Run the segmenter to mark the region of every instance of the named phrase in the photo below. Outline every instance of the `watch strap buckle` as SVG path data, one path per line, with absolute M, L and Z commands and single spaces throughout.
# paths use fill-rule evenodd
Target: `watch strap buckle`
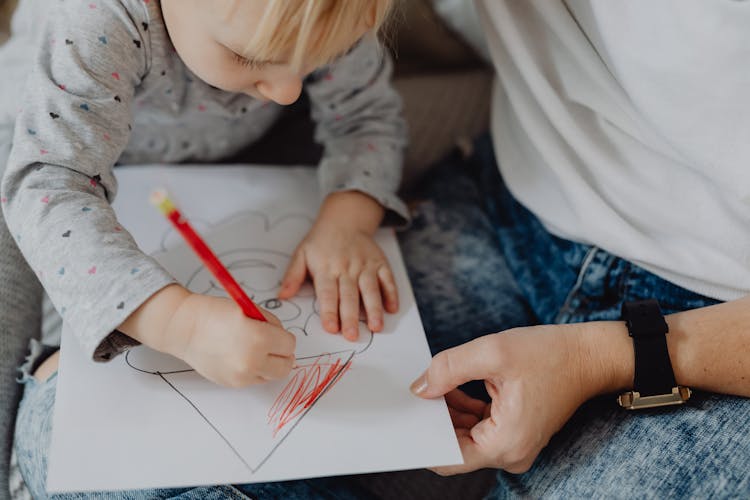
M 690 398 L 692 393 L 690 388 L 682 386 L 674 386 L 671 393 L 643 396 L 637 391 L 629 391 L 622 394 L 618 397 L 618 402 L 623 408 L 631 410 L 660 407 L 683 404 Z

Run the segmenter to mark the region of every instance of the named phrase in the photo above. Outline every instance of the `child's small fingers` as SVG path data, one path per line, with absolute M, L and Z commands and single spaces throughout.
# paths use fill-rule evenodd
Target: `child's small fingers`
M 357 340 L 359 333 L 359 311 L 360 307 L 359 298 L 359 290 L 353 278 L 345 274 L 339 277 L 339 309 L 341 321 L 342 334 L 349 340 Z
M 250 374 L 238 375 L 234 373 L 224 374 L 216 376 L 203 375 L 208 379 L 215 383 L 223 386 L 237 389 L 240 388 L 261 384 L 267 381 L 265 378 L 257 374 Z
M 330 275 L 326 273 L 322 273 L 314 278 L 314 286 L 320 309 L 320 315 L 323 327 L 327 331 L 331 333 L 335 333 L 339 331 L 338 313 L 338 305 L 339 301 L 338 292 L 338 285 L 335 279 Z
M 306 260 L 303 252 L 296 251 L 288 267 L 282 280 L 282 284 L 278 296 L 283 299 L 287 299 L 293 296 L 298 292 L 306 277 L 307 271 Z
M 258 372 L 260 376 L 267 380 L 275 380 L 283 378 L 289 374 L 293 367 L 295 359 L 292 357 L 283 357 L 272 355 L 268 355 L 265 360 L 264 364 L 259 368 Z
M 255 351 L 281 357 L 286 357 L 293 358 L 295 354 L 296 343 L 296 339 L 295 335 L 288 331 L 278 327 L 266 327 L 255 336 L 256 343 L 252 346 Z
M 276 326 L 282 326 L 282 324 L 280 320 L 272 313 L 264 309 L 261 309 L 261 312 L 265 318 L 267 322 L 268 322 Z
M 359 286 L 369 328 L 375 332 L 381 331 L 383 327 L 383 306 L 381 292 L 379 282 L 375 270 L 366 270 L 359 276 Z
M 389 265 L 382 265 L 378 270 L 377 274 L 380 284 L 384 300 L 386 311 L 392 314 L 397 312 L 399 307 L 398 291 L 396 286 L 395 279 Z

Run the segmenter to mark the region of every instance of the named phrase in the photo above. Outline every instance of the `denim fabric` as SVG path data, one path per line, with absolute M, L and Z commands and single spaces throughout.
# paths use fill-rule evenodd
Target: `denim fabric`
M 436 352 L 485 334 L 501 331 L 515 326 L 619 319 L 622 301 L 657 298 L 665 314 L 714 304 L 718 301 L 687 291 L 596 247 L 560 239 L 548 233 L 534 215 L 516 201 L 501 180 L 488 136 L 476 142 L 474 154 L 469 160 L 450 159 L 439 166 L 419 193 L 423 201 L 417 204 L 411 230 L 401 236 L 402 249 L 431 346 Z M 545 448 L 530 471 L 520 476 L 499 472 L 496 486 L 488 498 L 592 498 L 750 497 L 750 399 L 697 393 L 685 407 L 628 413 L 617 406 L 613 395 L 587 402 Z M 466 388 L 476 394 L 476 386 Z

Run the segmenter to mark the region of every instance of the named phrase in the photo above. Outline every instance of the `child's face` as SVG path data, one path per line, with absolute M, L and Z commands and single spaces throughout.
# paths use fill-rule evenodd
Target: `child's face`
M 171 40 L 180 57 L 193 73 L 209 84 L 227 91 L 244 93 L 262 100 L 270 100 L 282 105 L 292 104 L 301 95 L 303 77 L 316 68 L 305 68 L 301 71 L 294 71 L 284 60 L 272 61 L 254 60 L 252 54 L 243 53 L 246 46 L 251 39 L 264 13 L 269 0 L 162 0 L 162 10 Z M 367 25 L 364 21 L 361 27 L 351 33 L 350 47 L 367 32 Z M 340 48 L 343 54 L 349 46 Z

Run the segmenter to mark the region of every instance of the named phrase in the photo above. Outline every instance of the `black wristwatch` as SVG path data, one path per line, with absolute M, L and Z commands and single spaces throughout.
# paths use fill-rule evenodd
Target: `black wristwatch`
M 626 323 L 629 334 L 633 341 L 635 356 L 635 369 L 633 390 L 622 394 L 618 398 L 619 405 L 627 409 L 639 409 L 681 404 L 689 399 L 691 392 L 689 388 L 677 385 L 675 379 L 667 347 L 666 337 L 668 326 L 656 300 L 639 301 L 622 303 L 622 318 Z

